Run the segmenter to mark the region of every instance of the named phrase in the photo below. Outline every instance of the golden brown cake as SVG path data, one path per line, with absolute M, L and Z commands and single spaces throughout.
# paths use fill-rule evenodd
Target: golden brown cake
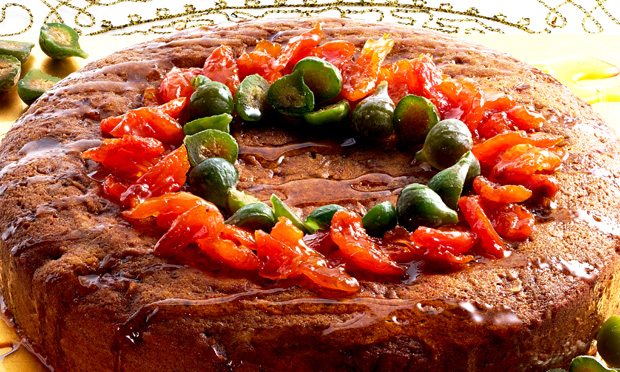
M 429 54 L 446 75 L 473 78 L 485 89 L 509 94 L 520 104 L 531 105 L 547 119 L 543 131 L 566 137 L 570 156 L 557 174 L 561 188 L 552 204 L 539 209 L 534 232 L 528 240 L 512 247 L 510 258 L 478 261 L 454 272 L 422 273 L 412 266 L 409 281 L 394 283 L 362 280 L 360 293 L 346 298 L 329 298 L 286 282 L 271 281 L 222 269 L 205 270 L 153 255 L 153 247 L 160 236 L 147 229 L 133 226 L 119 216 L 120 207 L 104 198 L 96 176 L 97 164 L 82 159 L 81 152 L 102 142 L 100 120 L 141 106 L 144 89 L 158 86 L 171 67 L 201 67 L 211 50 L 223 44 L 231 46 L 237 55 L 264 39 L 283 42 L 316 24 L 316 19 L 250 21 L 187 31 L 120 51 L 67 77 L 28 109 L 0 145 L 0 249 L 2 268 L 2 294 L 20 332 L 57 371 L 465 371 L 539 371 L 567 365 L 574 356 L 594 351 L 592 341 L 602 320 L 619 311 L 620 265 L 618 240 L 620 215 L 619 141 L 599 116 L 552 77 L 505 54 L 441 34 L 397 25 L 375 24 L 339 19 L 322 19 L 325 40 L 346 38 L 360 46 L 370 37 L 377 38 L 387 32 L 396 44 L 387 62 Z M 386 156 L 382 151 L 361 155 L 323 154 L 320 146 L 301 147 L 285 155 L 282 166 L 276 157 L 250 148 L 303 143 L 304 138 L 280 130 L 261 127 L 234 131 L 240 146 L 240 187 L 265 200 L 273 192 L 291 193 L 283 184 L 314 177 L 320 187 L 304 189 L 307 194 L 289 195 L 301 209 L 338 200 L 351 207 L 372 205 L 378 200 L 394 200 L 398 189 L 411 182 L 428 180 L 433 173 L 402 155 Z M 370 168 L 360 165 L 371 158 L 373 163 L 374 179 L 360 182 L 358 193 L 343 202 L 342 195 L 311 192 L 339 179 L 366 178 Z M 345 159 L 322 171 L 326 159 Z M 294 171 L 304 165 L 305 175 Z

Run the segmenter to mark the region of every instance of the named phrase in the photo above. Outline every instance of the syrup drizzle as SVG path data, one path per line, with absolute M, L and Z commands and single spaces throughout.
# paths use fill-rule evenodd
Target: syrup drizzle
M 246 189 L 251 193 L 259 193 L 264 196 L 274 194 L 283 196 L 289 206 L 301 207 L 316 205 L 316 200 L 320 200 L 326 204 L 332 203 L 339 204 L 349 203 L 354 201 L 385 198 L 391 195 L 397 195 L 410 178 L 404 176 L 398 177 L 392 177 L 386 174 L 378 173 L 370 173 L 354 179 L 349 180 L 305 179 L 292 181 L 278 185 L 257 185 Z M 371 184 L 375 190 L 371 191 L 364 190 L 364 187 L 368 188 Z
M 266 314 L 278 316 L 290 313 L 323 314 L 353 315 L 345 321 L 335 322 L 323 330 L 322 335 L 327 336 L 336 332 L 369 327 L 382 322 L 392 323 L 400 327 L 417 326 L 400 317 L 399 312 L 412 310 L 432 316 L 447 312 L 459 317 L 468 317 L 478 323 L 494 325 L 502 332 L 519 329 L 522 322 L 514 311 L 507 307 L 479 306 L 468 302 L 452 300 L 438 301 L 444 304 L 445 308 L 436 306 L 437 300 L 431 299 L 418 300 L 414 299 L 385 299 L 368 297 L 345 299 L 313 298 L 299 298 L 288 300 L 274 301 L 262 298 L 287 291 L 287 288 L 274 288 L 270 289 L 255 289 L 240 293 L 201 300 L 192 300 L 173 298 L 153 302 L 141 308 L 128 317 L 125 322 L 117 326 L 114 370 L 118 372 L 122 370 L 122 353 L 125 347 L 137 346 L 141 341 L 141 336 L 154 322 L 181 315 L 196 317 L 215 317 L 239 312 L 248 304 Z M 215 343 L 212 347 L 215 354 L 219 359 L 225 360 L 229 359 L 223 344 Z M 229 361 L 233 363 L 243 363 L 243 361 Z
M 297 143 L 280 146 L 253 146 L 241 145 L 239 149 L 240 156 L 255 156 L 270 162 L 275 162 L 284 156 L 290 156 L 297 155 L 303 152 L 310 151 L 321 151 L 330 150 L 334 151 L 335 147 L 333 144 L 326 142 L 305 142 L 301 143 Z
M 11 162 L 0 169 L 0 178 L 2 178 L 18 169 L 19 167 L 27 165 L 40 160 L 48 161 L 51 157 L 63 156 L 69 154 L 74 154 L 79 157 L 84 150 L 98 146 L 103 142 L 100 140 L 80 140 L 66 144 L 62 144 L 54 138 L 50 137 L 45 137 L 28 143 L 17 153 L 21 156 L 18 160 Z

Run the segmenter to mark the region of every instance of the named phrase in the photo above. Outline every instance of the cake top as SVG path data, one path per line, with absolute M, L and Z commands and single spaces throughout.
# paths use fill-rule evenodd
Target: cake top
M 100 162 L 109 173 L 103 180 L 103 193 L 127 209 L 122 216 L 133 221 L 155 218 L 154 223 L 165 231 L 153 249 L 155 254 L 168 257 L 186 256 L 190 245 L 197 245 L 200 252 L 215 262 L 268 279 L 294 279 L 310 288 L 342 295 L 359 291 L 357 278 L 384 281 L 411 280 L 409 272 L 421 262 L 430 267 L 454 271 L 483 257 L 498 259 L 511 255 L 509 245 L 529 239 L 536 221 L 530 209 L 549 204 L 559 189 L 554 174 L 568 154 L 560 146 L 564 137 L 540 132 L 546 119 L 530 107 L 518 105 L 509 95 L 485 91 L 472 79 L 455 79 L 441 73 L 428 54 L 384 64 L 395 44 L 386 34 L 377 40 L 368 39 L 360 51 L 350 40 L 322 41 L 321 23 L 281 45 L 267 40 L 259 40 L 254 49 L 235 56 L 231 47 L 224 45 L 212 51 L 201 68 L 173 68 L 166 75 L 158 88 L 145 91 L 143 107 L 101 121 L 102 132 L 116 138 L 106 139 L 100 147 L 86 151 L 82 157 Z M 371 146 L 416 156 L 406 163 L 427 163 L 438 172 L 425 184 L 415 182 L 399 187 L 395 206 L 389 201 L 379 202 L 361 216 L 342 206 L 319 199 L 304 221 L 274 193 L 270 198 L 271 207 L 247 193 L 235 189 L 240 175 L 235 165 L 240 149 L 229 128 L 234 117 L 241 129 L 284 119 L 284 125 L 317 132 L 321 141 L 344 134 L 356 155 L 369 152 L 363 148 Z M 322 146 L 342 153 L 343 144 Z

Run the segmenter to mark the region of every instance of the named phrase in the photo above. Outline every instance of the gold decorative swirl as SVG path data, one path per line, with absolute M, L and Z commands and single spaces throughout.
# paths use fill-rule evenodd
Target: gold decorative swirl
M 228 0 L 215 0 L 199 10 L 198 3 L 184 5 L 180 11 L 173 11 L 168 8 L 141 6 L 143 14 L 129 14 L 124 21 L 117 19 L 102 19 L 95 9 L 108 8 L 128 9 L 130 4 L 149 3 L 153 0 L 89 0 L 85 2 L 77 0 L 16 0 L 22 3 L 10 3 L 3 6 L 0 24 L 5 21 L 7 8 L 18 7 L 27 11 L 30 16 L 30 23 L 9 34 L 0 34 L 0 36 L 17 35 L 25 32 L 33 26 L 32 9 L 40 5 L 49 10 L 41 23 L 52 21 L 67 23 L 84 35 L 94 35 L 107 33 L 120 34 L 164 34 L 187 28 L 209 25 L 220 22 L 262 18 L 277 15 L 292 15 L 304 17 L 321 16 L 335 16 L 345 18 L 372 19 L 378 21 L 388 18 L 402 24 L 414 25 L 447 33 L 502 33 L 506 30 L 518 30 L 530 34 L 554 32 L 568 27 L 570 22 L 581 22 L 581 28 L 588 33 L 605 32 L 603 24 L 614 24 L 620 27 L 620 22 L 605 5 L 607 0 L 565 0 L 556 4 L 549 0 L 537 0 L 532 4 L 540 4 L 537 8 L 532 6 L 530 16 L 512 20 L 508 15 L 500 13 L 493 15 L 487 14 L 475 7 L 458 7 L 448 2 L 433 6 L 426 0 L 304 0 L 295 2 L 284 0 L 246 0 L 242 3 Z M 542 17 L 539 28 L 534 28 L 531 21 L 533 16 Z M 73 23 L 67 22 L 68 15 L 73 15 Z
M 12 3 L 7 3 L 2 7 L 1 11 L 0 20 L 0 24 L 4 23 L 7 17 L 7 9 L 12 8 L 20 8 L 27 12 L 29 16 L 29 24 L 25 25 L 21 30 L 17 30 L 4 34 L 0 34 L 0 36 L 13 36 L 21 34 L 27 31 L 32 27 L 34 22 L 33 17 L 31 10 L 22 4 Z

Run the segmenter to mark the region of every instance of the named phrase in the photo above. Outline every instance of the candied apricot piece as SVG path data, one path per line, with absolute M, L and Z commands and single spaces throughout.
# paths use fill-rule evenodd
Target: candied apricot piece
M 122 204 L 134 207 L 149 198 L 180 190 L 185 183 L 187 173 L 190 168 L 186 147 L 182 146 L 167 155 L 145 173 L 122 193 L 119 200 Z
M 385 36 L 378 40 L 369 39 L 365 44 L 358 59 L 343 76 L 343 86 L 341 94 L 350 101 L 357 101 L 363 98 L 375 90 L 376 85 L 379 75 L 381 65 L 391 50 L 394 44 L 393 40 L 389 39 Z
M 366 232 L 363 227 L 361 218 L 357 214 L 347 211 L 338 211 L 333 215 L 331 226 L 331 238 L 338 246 L 343 256 L 365 270 L 375 274 L 386 275 L 400 276 L 404 274 L 405 270 L 380 249 L 372 238 Z
M 541 129 L 542 126 L 545 121 L 545 117 L 541 114 L 531 110 L 524 106 L 520 105 L 512 108 L 506 111 L 507 114 L 511 121 L 521 130 L 532 131 Z
M 239 78 L 241 81 L 250 75 L 257 74 L 264 78 L 271 83 L 281 77 L 281 72 L 273 70 L 273 65 L 277 57 L 280 55 L 281 49 L 280 45 L 266 40 L 262 40 L 257 43 L 255 48 L 252 52 L 244 53 L 237 59 L 237 63 Z
M 402 226 L 397 226 L 393 229 L 388 231 L 384 234 L 383 238 L 378 240 L 378 247 L 394 261 L 400 263 L 405 263 L 410 262 L 420 257 L 419 253 L 417 252 L 418 248 L 410 239 L 410 232 Z
M 106 194 L 110 200 L 118 201 L 123 193 L 127 190 L 128 186 L 127 184 L 121 181 L 113 175 L 109 175 L 105 177 L 105 178 L 102 184 L 102 189 L 105 196 Z
M 333 40 L 325 43 L 315 49 L 316 56 L 326 61 L 331 63 L 343 73 L 346 65 L 350 64 L 352 56 L 358 52 L 358 50 L 352 42 L 341 40 Z
M 490 178 L 493 180 L 501 180 L 505 183 L 509 183 L 513 179 L 518 179 L 530 176 L 536 173 L 545 172 L 553 172 L 561 166 L 562 162 L 561 157 L 547 149 L 542 149 L 529 144 L 517 144 L 503 153 L 499 161 L 493 169 Z
M 410 82 L 410 89 L 413 89 L 414 94 L 421 95 L 425 97 L 434 97 L 433 93 L 437 94 L 437 92 L 433 92 L 433 88 L 441 84 L 444 80 L 440 70 L 437 68 L 430 55 L 426 54 L 422 54 L 417 59 L 413 60 L 414 80 Z
M 244 245 L 253 249 L 255 248 L 256 242 L 253 231 L 238 226 L 226 224 L 220 235 L 221 238 L 234 241 L 239 244 Z
M 474 81 L 470 79 L 463 79 L 462 81 L 446 78 L 439 84 L 431 88 L 431 97 L 435 96 L 435 100 L 443 102 L 437 107 L 443 119 L 452 118 L 461 119 L 468 127 L 470 132 L 474 133 L 483 117 L 483 111 L 482 107 L 483 95 L 480 86 Z
M 479 176 L 474 179 L 473 186 L 476 193 L 487 200 L 500 203 L 515 203 L 522 202 L 528 199 L 533 195 L 532 191 L 521 185 L 500 185 L 490 181 L 483 176 Z
M 503 94 L 499 94 L 492 96 L 486 96 L 484 102 L 482 106 L 485 111 L 497 112 L 500 111 L 506 111 L 510 109 L 516 105 L 516 104 L 510 96 L 502 93 Z
M 498 162 L 502 153 L 507 150 L 518 144 L 530 144 L 537 147 L 546 148 L 554 146 L 563 140 L 563 136 L 554 135 L 541 132 L 537 132 L 529 134 L 524 131 L 513 131 L 500 134 L 473 146 L 472 151 L 478 160 L 485 166 L 493 166 Z
M 523 206 L 510 203 L 506 204 L 490 203 L 483 203 L 483 207 L 497 233 L 504 238 L 508 239 L 521 241 L 526 239 L 532 234 L 535 221 L 533 214 Z
M 161 99 L 167 102 L 175 99 L 184 97 L 188 99 L 190 98 L 194 91 L 191 81 L 194 77 L 202 73 L 202 69 L 198 68 L 191 68 L 183 69 L 175 67 L 167 73 L 161 83 L 158 92 Z
M 378 81 L 388 81 L 388 92 L 392 100 L 397 104 L 404 97 L 411 93 L 412 91 L 409 86 L 410 82 L 414 79 L 413 75 L 414 73 L 413 66 L 409 60 L 402 60 L 389 65 L 381 67 Z
M 132 110 L 122 115 L 114 117 L 107 118 L 101 121 L 101 128 L 103 132 L 108 133 L 115 137 L 119 138 L 125 135 L 134 135 L 144 137 L 151 137 L 159 140 L 165 143 L 178 144 L 183 140 L 184 134 L 181 125 L 170 115 L 179 115 L 186 105 L 188 100 L 185 98 L 179 98 L 157 107 L 145 107 Z
M 153 107 L 153 109 L 156 109 L 160 112 L 169 116 L 174 119 L 178 120 L 181 115 L 183 111 L 189 104 L 189 100 L 184 97 L 179 97 L 181 98 L 174 99 L 161 105 L 157 107 Z
M 539 198 L 541 197 L 546 198 L 553 198 L 559 190 L 559 183 L 557 179 L 552 175 L 540 174 L 535 174 L 528 177 L 522 178 L 523 179 L 512 180 L 512 182 L 517 184 L 522 185 L 533 192 L 533 198 Z
M 248 247 L 244 245 L 239 245 L 232 241 L 218 237 L 219 238 L 203 239 L 197 239 L 196 242 L 199 248 L 213 259 L 219 262 L 237 269 L 246 270 L 259 270 L 259 260 L 256 254 Z
M 216 48 L 206 60 L 203 67 L 202 74 L 212 80 L 225 84 L 230 90 L 233 95 L 234 95 L 240 83 L 238 68 L 231 48 L 227 46 L 221 46 Z
M 328 229 L 324 230 L 319 230 L 312 234 L 305 235 L 303 239 L 306 244 L 311 248 L 327 257 L 333 251 L 338 249 L 338 247 L 331 238 L 331 231 Z
M 477 240 L 476 236 L 472 231 L 461 229 L 437 229 L 423 226 L 419 226 L 411 235 L 411 239 L 416 245 L 424 247 L 436 247 L 450 252 L 454 254 L 461 254 L 467 252 L 476 244 Z
M 126 135 L 119 139 L 105 139 L 100 147 L 96 148 L 90 149 L 82 153 L 82 157 L 91 159 L 100 163 L 113 174 L 119 178 L 130 179 L 138 178 L 154 165 L 165 150 L 163 144 L 159 141 L 153 138 L 149 138 L 130 135 Z
M 159 240 L 156 244 L 154 249 L 156 254 L 165 255 L 178 254 L 184 248 L 190 244 L 195 242 L 199 239 L 205 239 L 214 238 L 218 236 L 224 227 L 224 221 L 223 217 L 217 208 L 212 203 L 206 203 L 195 207 L 178 216 L 173 222 L 170 228 Z
M 462 90 L 459 96 L 460 100 L 459 106 L 463 112 L 460 118 L 469 128 L 473 132 L 476 130 L 484 114 L 482 107 L 484 99 L 482 90 L 476 81 L 466 78 L 461 82 L 462 86 Z
M 444 229 L 437 229 L 421 226 L 411 235 L 412 242 L 415 243 L 417 254 L 425 260 L 434 262 L 440 264 L 463 264 L 473 260 L 473 256 L 463 254 L 472 248 L 478 240 L 474 233 L 468 230 Z
M 132 219 L 142 219 L 150 217 L 157 217 L 157 225 L 161 227 L 168 228 L 172 225 L 173 221 L 180 215 L 197 206 L 209 203 L 201 198 L 193 194 L 186 192 L 178 192 L 176 193 L 169 193 L 159 196 L 147 199 L 133 208 L 122 212 L 122 216 Z
M 360 287 L 356 279 L 348 275 L 342 266 L 331 267 L 323 255 L 307 246 L 302 240 L 303 232 L 293 225 L 291 221 L 282 216 L 272 230 L 271 235 L 259 230 L 255 231 L 257 252 L 260 262 L 259 276 L 271 279 L 283 279 L 303 276 L 319 287 L 330 290 L 341 291 L 347 293 L 353 293 L 359 291 Z
M 292 69 L 296 62 L 303 58 L 303 52 L 317 46 L 319 43 L 323 34 L 320 23 L 317 23 L 314 29 L 292 38 L 291 38 L 278 57 L 272 64 L 273 71 L 280 71 L 286 68 Z
M 472 230 L 479 237 L 484 252 L 495 258 L 501 258 L 509 256 L 510 252 L 506 250 L 506 248 L 501 238 L 496 232 L 482 207 L 479 196 L 464 196 L 459 199 L 459 206 L 466 220 L 469 224 Z
M 483 138 L 490 138 L 495 136 L 499 134 L 505 133 L 513 130 L 514 123 L 510 120 L 505 112 L 496 112 L 489 115 L 489 116 L 482 120 L 477 129 L 479 136 Z

